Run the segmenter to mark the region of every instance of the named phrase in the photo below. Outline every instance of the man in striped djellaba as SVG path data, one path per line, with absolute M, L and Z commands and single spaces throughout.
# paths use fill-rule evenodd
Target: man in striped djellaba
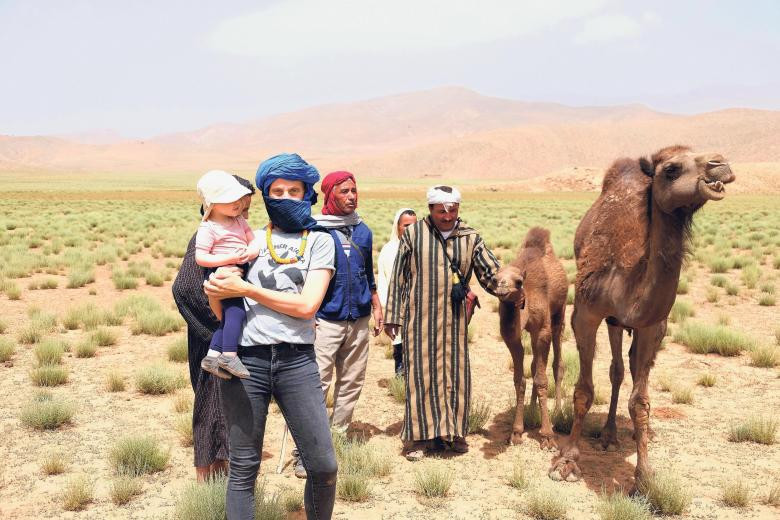
M 467 338 L 467 321 L 468 284 L 473 274 L 485 290 L 494 295 L 499 263 L 478 233 L 458 218 L 461 195 L 457 189 L 447 186 L 433 186 L 427 194 L 430 215 L 407 228 L 401 238 L 388 291 L 384 330 L 393 339 L 397 333 L 402 335 L 406 389 L 406 407 L 402 433 L 407 459 L 414 461 L 423 458 L 426 451 L 448 448 L 460 453 L 469 451 L 466 439 L 471 392 L 471 379 Z

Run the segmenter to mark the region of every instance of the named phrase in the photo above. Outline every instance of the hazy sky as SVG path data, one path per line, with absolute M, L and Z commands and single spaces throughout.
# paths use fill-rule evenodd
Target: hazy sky
M 35 135 L 110 129 L 136 137 L 198 128 L 214 122 L 242 121 L 323 103 L 355 100 L 446 85 L 461 85 L 488 95 L 531 101 L 553 101 L 571 105 L 641 103 L 666 111 L 695 112 L 733 106 L 780 109 L 780 1 L 723 1 L 497 0 L 360 0 L 156 1 L 0 0 L 0 134 Z

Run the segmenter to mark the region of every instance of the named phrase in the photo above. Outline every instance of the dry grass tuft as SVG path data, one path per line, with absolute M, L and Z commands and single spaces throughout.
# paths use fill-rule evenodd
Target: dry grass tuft
M 721 499 L 724 505 L 728 507 L 741 508 L 745 508 L 749 504 L 751 493 L 746 483 L 741 479 L 734 480 L 724 483 L 721 490 Z
M 110 498 L 115 505 L 123 505 L 128 503 L 133 497 L 142 494 L 142 483 L 136 478 L 128 476 L 119 476 L 112 481 L 109 491 Z
M 87 505 L 93 501 L 93 484 L 84 474 L 71 479 L 66 485 L 62 493 L 61 497 L 63 504 L 63 508 L 68 511 L 82 511 Z

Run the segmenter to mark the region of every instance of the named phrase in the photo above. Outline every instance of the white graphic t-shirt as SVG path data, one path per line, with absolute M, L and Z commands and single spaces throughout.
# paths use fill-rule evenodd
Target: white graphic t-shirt
M 256 286 L 279 291 L 300 294 L 309 271 L 320 269 L 329 269 L 332 277 L 335 267 L 335 248 L 331 234 L 316 231 L 309 234 L 307 247 L 303 255 L 303 260 L 292 264 L 277 264 L 272 258 L 263 239 L 259 255 L 249 268 L 246 279 Z M 249 298 L 244 298 L 247 314 L 240 344 L 244 346 L 259 345 L 269 345 L 281 343 L 313 344 L 315 336 L 315 320 L 292 317 L 272 310 Z M 272 236 L 272 241 L 277 255 L 282 259 L 297 255 L 301 242 L 301 233 L 285 233 L 274 229 Z M 264 237 L 266 232 L 264 228 L 255 233 Z

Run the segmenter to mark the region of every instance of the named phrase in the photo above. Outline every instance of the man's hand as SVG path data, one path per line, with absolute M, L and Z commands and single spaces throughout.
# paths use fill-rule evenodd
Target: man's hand
M 395 340 L 398 330 L 398 325 L 394 324 L 385 324 L 384 327 L 385 334 L 392 340 Z
M 216 272 L 211 274 L 208 280 L 204 281 L 204 290 L 207 296 L 211 298 L 222 299 L 238 297 L 243 297 L 247 283 L 241 278 L 242 272 L 240 268 L 234 266 L 218 268 Z
M 374 324 L 373 334 L 375 338 L 381 333 L 384 327 L 384 322 L 383 313 L 381 307 L 374 306 L 372 312 L 373 314 Z

